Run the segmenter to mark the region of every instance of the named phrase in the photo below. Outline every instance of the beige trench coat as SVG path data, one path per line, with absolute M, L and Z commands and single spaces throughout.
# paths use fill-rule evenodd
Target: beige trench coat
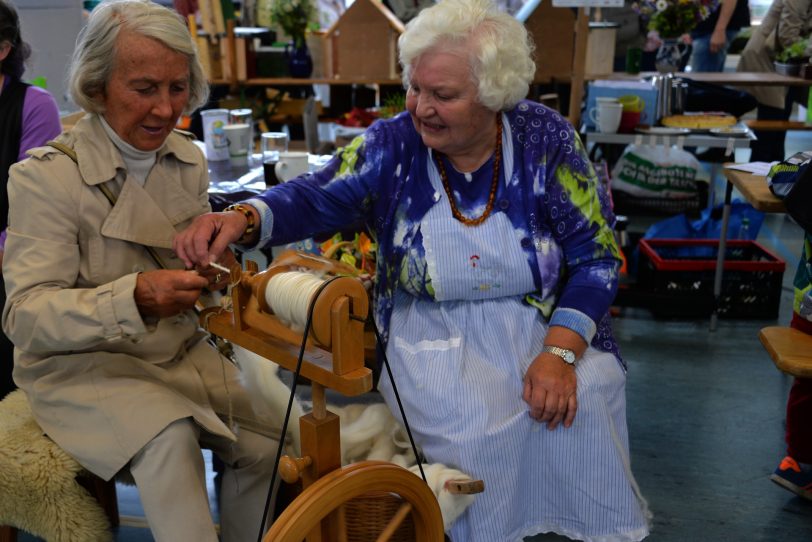
M 809 36 L 812 31 L 812 0 L 775 0 L 760 25 L 753 28 L 751 37 L 741 54 L 737 71 L 742 72 L 774 72 L 773 60 L 775 53 L 776 34 L 781 48 L 785 47 L 802 37 Z M 781 109 L 784 108 L 787 91 L 787 87 L 765 86 L 763 87 L 747 87 L 742 89 L 753 95 L 759 103 Z
M 147 323 L 140 317 L 133 295 L 138 272 L 157 268 L 142 245 L 155 247 L 168 268 L 183 268 L 183 263 L 170 252 L 173 234 L 188 225 L 193 217 L 209 210 L 207 167 L 201 152 L 186 136 L 176 133 L 169 136 L 143 186 L 133 179 L 125 179 L 125 164 L 95 115 L 89 115 L 58 139 L 78 152 L 78 166 L 66 155 L 48 146 L 31 150 L 30 158 L 12 167 L 8 188 L 11 206 L 3 270 L 8 300 L 3 313 L 3 328 L 16 346 L 13 374 L 16 384 L 26 392 L 38 423 L 55 442 L 91 471 L 106 479 L 111 478 L 152 438 L 174 420 L 192 416 L 207 432 L 233 440 L 235 436 L 224 422 L 230 414 L 247 425 L 256 422 L 248 395 L 238 382 L 238 370 L 210 347 L 193 311 Z M 97 185 L 116 179 L 124 179 L 115 208 L 111 206 Z M 278 438 L 278 429 L 265 428 L 266 435 Z M 107 184 L 116 192 L 115 182 Z

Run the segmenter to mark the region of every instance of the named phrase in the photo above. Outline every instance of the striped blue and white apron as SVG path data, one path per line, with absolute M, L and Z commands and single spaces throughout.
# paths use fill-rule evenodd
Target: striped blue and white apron
M 625 373 L 613 355 L 589 348 L 576 367 L 578 410 L 573 426 L 550 431 L 529 417 L 527 404 L 522 400 L 522 376 L 542 347 L 547 327 L 538 310 L 521 302 L 524 294 L 535 289 L 526 256 L 506 215 L 497 211 L 478 227 L 467 227 L 454 219 L 442 188 L 434 184 L 440 198 L 423 219 L 421 228 L 427 264 L 436 301 L 422 300 L 402 290 L 396 294 L 387 353 L 410 427 L 429 462 L 455 467 L 485 482 L 485 489 L 448 532 L 453 542 L 503 542 L 551 531 L 584 541 L 640 540 L 648 533 L 647 512 L 630 471 L 625 407 Z M 378 387 L 394 413 L 398 411 L 389 379 L 383 375 Z

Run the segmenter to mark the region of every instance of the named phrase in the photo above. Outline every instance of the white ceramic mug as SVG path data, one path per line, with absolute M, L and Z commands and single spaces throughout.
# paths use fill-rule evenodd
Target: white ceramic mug
M 280 182 L 285 182 L 293 178 L 303 174 L 309 171 L 309 154 L 306 152 L 280 152 L 279 159 L 275 166 L 275 173 Z
M 251 126 L 248 124 L 229 124 L 223 127 L 228 144 L 229 157 L 233 165 L 246 165 L 248 162 L 248 151 L 250 146 L 251 134 Z
M 617 101 L 611 102 L 607 101 L 605 102 L 597 102 L 597 107 L 592 108 L 589 112 L 590 119 L 594 122 L 597 127 L 599 132 L 604 133 L 616 133 L 619 127 L 623 111 L 623 105 Z

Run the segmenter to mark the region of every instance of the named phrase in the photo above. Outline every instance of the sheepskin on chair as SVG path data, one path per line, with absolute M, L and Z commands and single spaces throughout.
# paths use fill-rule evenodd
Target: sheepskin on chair
M 76 480 L 76 476 L 85 471 L 78 463 L 44 434 L 34 419 L 25 394 L 20 390 L 11 393 L 0 402 L 0 525 L 14 526 L 51 542 L 106 542 L 112 540 L 109 522 L 100 505 Z

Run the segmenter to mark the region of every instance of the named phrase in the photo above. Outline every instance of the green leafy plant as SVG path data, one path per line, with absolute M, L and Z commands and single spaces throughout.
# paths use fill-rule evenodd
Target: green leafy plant
M 384 104 L 380 109 L 380 118 L 390 118 L 395 116 L 405 110 L 405 93 L 398 93 L 387 96 L 384 100 Z
M 302 47 L 305 42 L 305 33 L 315 18 L 315 10 L 313 0 L 272 0 L 270 11 L 271 22 L 279 27 L 289 36 L 293 39 L 295 47 Z
M 775 58 L 776 62 L 787 63 L 801 62 L 809 57 L 807 50 L 809 46 L 809 38 L 802 38 L 792 43 L 792 44 L 778 52 Z

